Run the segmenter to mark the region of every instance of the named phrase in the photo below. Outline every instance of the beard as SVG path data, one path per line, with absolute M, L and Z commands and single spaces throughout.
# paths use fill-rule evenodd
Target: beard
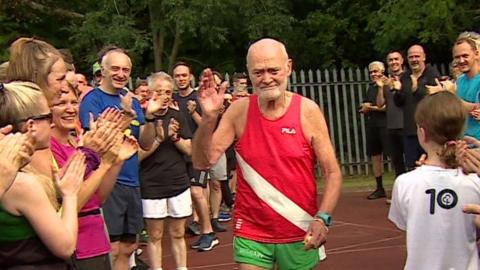
M 288 84 L 288 77 L 286 77 L 285 80 L 273 89 L 265 90 L 259 89 L 259 91 L 256 91 L 258 96 L 260 100 L 265 101 L 275 101 L 279 99 L 286 90 L 287 92 Z
M 274 90 L 262 91 L 258 94 L 260 100 L 265 101 L 263 102 L 275 101 L 279 99 L 284 91 L 282 91 L 278 88 Z

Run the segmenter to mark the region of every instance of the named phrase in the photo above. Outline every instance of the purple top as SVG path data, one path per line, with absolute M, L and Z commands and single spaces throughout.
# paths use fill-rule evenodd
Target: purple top
M 77 247 L 75 252 L 77 259 L 83 259 L 105 254 L 109 253 L 111 249 L 110 244 L 105 232 L 104 222 L 103 217 L 99 214 L 88 214 L 79 218 L 79 223 Z M 68 160 L 77 150 L 76 148 L 68 144 L 67 145 L 59 143 L 52 135 L 51 140 L 51 150 L 57 163 L 59 168 L 61 168 L 66 164 Z M 78 149 L 85 153 L 87 165 L 84 180 L 88 179 L 88 178 L 94 170 L 98 168 L 100 161 L 99 157 L 93 150 L 82 147 Z M 84 213 L 100 209 L 101 205 L 101 201 L 97 190 L 82 208 L 80 213 Z

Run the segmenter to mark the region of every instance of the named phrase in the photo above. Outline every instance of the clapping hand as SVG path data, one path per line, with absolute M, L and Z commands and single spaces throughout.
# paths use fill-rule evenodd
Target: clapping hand
M 480 152 L 478 148 L 480 147 L 480 141 L 472 137 L 466 136 L 462 140 L 457 142 L 456 147 L 456 156 L 458 160 L 460 165 L 465 173 L 475 173 L 480 175 Z
M 385 86 L 389 86 L 390 88 L 391 84 L 391 78 L 385 77 L 387 76 L 382 76 L 381 78 L 375 81 L 376 85 L 380 88 L 383 88 Z
M 112 122 L 108 122 L 98 128 L 91 130 L 89 130 L 80 136 L 80 140 L 79 145 L 91 149 L 101 156 L 107 152 L 113 145 L 114 142 L 113 139 L 115 135 L 115 131 L 118 130 Z
M 63 197 L 72 196 L 77 194 L 83 181 L 86 168 L 85 156 L 82 152 L 78 152 L 73 155 L 65 166 L 57 172 L 54 171 L 54 176 L 56 184 L 59 190 Z
M 153 114 L 159 111 L 165 107 L 164 105 L 166 97 L 166 95 L 161 95 L 155 94 L 149 99 L 148 104 L 146 110 L 146 117 L 153 117 Z
M 177 121 L 173 118 L 171 118 L 168 127 L 168 135 L 169 137 L 174 139 L 178 137 L 178 133 L 180 129 L 180 125 L 178 121 Z
M 136 139 L 132 136 L 126 136 L 120 132 L 115 135 L 114 144 L 102 158 L 102 162 L 107 164 L 114 165 L 122 162 L 129 159 L 131 157 L 138 151 L 138 144 Z
M 444 90 L 442 85 L 438 79 L 437 78 L 435 79 L 436 85 L 425 85 L 427 93 L 428 94 L 430 95 L 435 94 L 439 92 Z
M 193 114 L 195 112 L 196 108 L 196 102 L 193 100 L 188 100 L 187 103 L 187 109 L 190 114 Z
M 13 182 L 19 170 L 24 166 L 29 163 L 35 150 L 33 137 L 30 130 L 28 132 L 23 134 L 19 133 L 6 135 L 2 133 L 0 136 L 0 156 L 2 157 L 0 160 L 0 195 L 8 189 Z M 3 133 L 9 131 L 9 129 L 3 129 Z

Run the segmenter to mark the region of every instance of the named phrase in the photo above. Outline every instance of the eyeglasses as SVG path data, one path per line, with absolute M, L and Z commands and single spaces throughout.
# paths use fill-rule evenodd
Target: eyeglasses
M 52 113 L 50 112 L 46 114 L 43 114 L 26 118 L 20 120 L 16 123 L 24 122 L 30 120 L 35 120 L 33 121 L 39 120 L 37 121 L 43 120 L 47 120 L 51 121 L 52 119 Z

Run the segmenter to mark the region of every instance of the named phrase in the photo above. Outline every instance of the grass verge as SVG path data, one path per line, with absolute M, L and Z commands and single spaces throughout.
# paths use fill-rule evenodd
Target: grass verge
M 350 176 L 343 176 L 343 180 L 342 191 L 372 191 L 375 189 L 376 185 L 375 179 L 373 175 L 354 175 Z M 389 190 L 393 187 L 394 177 L 393 172 L 388 172 L 383 175 L 383 182 L 385 189 Z M 323 190 L 324 183 L 323 179 L 319 179 L 318 183 L 319 191 Z

